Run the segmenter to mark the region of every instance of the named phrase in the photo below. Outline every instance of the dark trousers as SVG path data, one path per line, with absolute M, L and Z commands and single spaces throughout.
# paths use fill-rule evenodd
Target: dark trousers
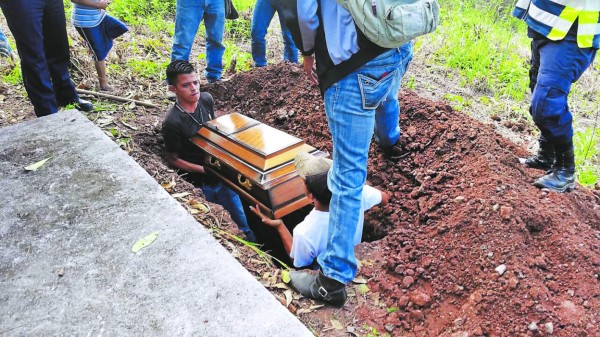
M 18 52 L 20 59 L 24 85 L 38 117 L 45 116 L 57 112 L 59 107 L 78 101 L 78 96 L 71 81 L 68 68 L 70 60 L 63 0 L 0 0 L 0 6 L 6 18 L 9 27 L 15 39 Z
M 544 138 L 552 142 L 556 149 L 557 144 L 563 144 L 565 148 L 571 146 L 573 137 L 572 116 L 568 106 L 568 97 L 572 83 L 576 82 L 593 61 L 597 50 L 592 48 L 579 48 L 576 41 L 565 40 L 553 41 L 541 36 L 532 39 L 531 48 L 532 52 L 530 72 L 530 86 L 532 90 L 532 96 L 530 110 L 533 120 Z

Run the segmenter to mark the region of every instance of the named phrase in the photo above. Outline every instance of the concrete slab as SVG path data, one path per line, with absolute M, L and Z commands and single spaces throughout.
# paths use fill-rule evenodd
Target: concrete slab
M 69 111 L 0 129 L 0 336 L 238 336 L 312 336 L 308 329 L 291 314 L 265 289 L 199 224 L 132 159 L 85 117 L 76 111 Z M 136 241 L 154 231 L 160 231 L 157 240 L 136 254 L 130 250 Z M 36 171 L 26 172 L 24 167 L 48 157 L 52 158 Z

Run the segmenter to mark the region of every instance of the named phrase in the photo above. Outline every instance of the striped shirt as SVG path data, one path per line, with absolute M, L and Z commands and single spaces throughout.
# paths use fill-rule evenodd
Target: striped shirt
M 76 27 L 85 28 L 89 28 L 97 26 L 104 18 L 106 14 L 104 10 L 87 6 L 77 4 L 73 2 L 73 9 L 71 18 L 72 24 Z
M 564 39 L 573 25 L 577 22 L 577 43 L 580 48 L 594 48 L 598 49 L 600 46 L 600 0 L 519 0 L 513 12 L 514 16 L 525 21 L 530 28 L 551 40 L 557 41 Z

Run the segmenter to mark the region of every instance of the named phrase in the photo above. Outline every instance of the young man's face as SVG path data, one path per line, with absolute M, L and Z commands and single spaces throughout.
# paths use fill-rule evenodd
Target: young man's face
M 194 103 L 198 101 L 200 93 L 198 75 L 194 72 L 188 74 L 179 74 L 177 77 L 177 81 L 176 85 L 170 85 L 170 90 L 176 94 L 178 100 L 183 103 Z

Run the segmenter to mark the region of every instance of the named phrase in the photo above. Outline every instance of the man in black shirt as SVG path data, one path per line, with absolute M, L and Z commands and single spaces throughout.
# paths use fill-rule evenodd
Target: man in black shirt
M 202 165 L 204 154 L 197 146 L 190 141 L 191 137 L 196 134 L 203 123 L 214 118 L 214 102 L 212 97 L 208 92 L 199 92 L 199 82 L 198 77 L 192 65 L 188 61 L 177 60 L 170 63 L 166 70 L 169 90 L 175 93 L 176 101 L 174 105 L 167 113 L 163 122 L 162 130 L 167 156 L 167 162 L 172 166 L 186 172 L 181 176 L 195 186 L 201 188 L 207 201 L 220 204 L 229 212 L 233 220 L 244 233 L 249 241 L 256 242 L 256 238 L 248 225 L 239 196 L 232 190 L 220 181 L 206 174 Z

